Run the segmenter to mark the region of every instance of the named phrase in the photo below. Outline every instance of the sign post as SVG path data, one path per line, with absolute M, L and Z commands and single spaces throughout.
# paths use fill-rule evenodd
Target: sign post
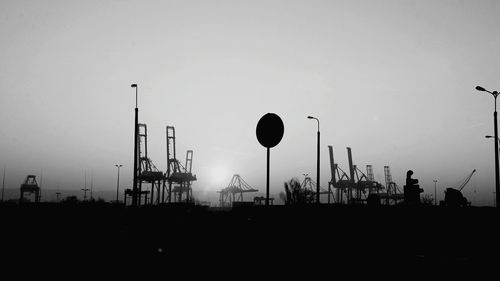
M 270 168 L 270 149 L 278 144 L 281 140 L 283 136 L 284 132 L 284 126 L 282 121 L 280 117 L 273 113 L 268 113 L 262 116 L 257 125 L 256 131 L 256 135 L 258 140 L 261 145 L 267 148 L 267 167 L 266 190 L 266 201 L 265 205 L 269 207 L 269 190 Z

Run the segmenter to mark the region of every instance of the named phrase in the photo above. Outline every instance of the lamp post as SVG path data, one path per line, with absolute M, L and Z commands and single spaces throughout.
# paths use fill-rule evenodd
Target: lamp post
M 499 166 L 498 145 L 498 141 L 496 141 L 495 142 L 495 189 L 496 205 L 497 207 L 500 200 L 500 181 Z M 476 86 L 476 90 L 489 93 L 494 97 L 494 104 L 495 108 L 494 115 L 494 136 L 496 140 L 498 140 L 498 136 L 497 117 L 496 103 L 497 97 L 500 94 L 496 91 L 491 92 L 480 86 Z
M 84 194 L 83 201 L 86 201 L 86 192 L 90 190 L 87 188 L 83 188 L 80 190 L 84 191 Z
M 116 203 L 120 202 L 119 201 L 119 185 L 120 171 L 120 167 L 124 166 L 120 164 L 116 164 L 115 166 L 116 166 L 118 171 L 117 182 L 116 200 Z
M 433 180 L 433 181 L 435 184 L 435 193 L 434 200 L 435 198 L 434 202 L 435 200 L 435 206 L 437 206 L 437 187 L 436 189 L 437 180 Z
M 485 138 L 494 138 L 494 136 L 488 135 L 486 135 Z M 497 137 L 497 141 L 500 142 L 500 139 L 498 138 Z
M 319 123 L 319 119 L 311 116 L 306 117 L 309 119 L 314 119 L 316 120 L 318 125 L 317 136 L 317 169 L 316 188 L 316 202 L 319 206 L 320 202 L 320 134 Z
M 138 193 L 137 188 L 137 175 L 138 165 L 137 161 L 138 145 L 138 105 L 137 106 L 138 102 L 137 103 L 138 97 L 138 85 L 136 84 L 131 84 L 131 88 L 135 88 L 136 98 L 135 114 L 134 131 L 134 157 L 133 178 L 132 206 L 137 206 L 137 197 Z

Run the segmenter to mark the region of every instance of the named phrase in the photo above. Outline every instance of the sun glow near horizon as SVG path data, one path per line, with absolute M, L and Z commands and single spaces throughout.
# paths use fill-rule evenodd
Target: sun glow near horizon
M 212 184 L 217 186 L 218 187 L 223 187 L 229 182 L 230 178 L 230 174 L 227 168 L 227 167 L 220 165 L 216 165 L 211 169 L 210 176 L 211 182 Z

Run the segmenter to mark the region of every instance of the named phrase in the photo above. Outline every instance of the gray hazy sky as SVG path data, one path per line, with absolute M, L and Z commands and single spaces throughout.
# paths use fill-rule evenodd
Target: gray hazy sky
M 493 97 L 474 91 L 476 84 L 494 90 L 499 90 L 500 1 L 18 1 L 1 0 L 0 8 L 0 165 L 7 166 L 7 188 L 17 188 L 26 174 L 43 172 L 44 187 L 74 189 L 83 188 L 83 170 L 93 171 L 95 190 L 115 190 L 117 162 L 122 164 L 121 188 L 132 186 L 134 92 L 130 83 L 139 83 L 140 122 L 148 124 L 150 156 L 160 170 L 166 169 L 165 125 L 176 126 L 178 154 L 184 159 L 186 149 L 194 149 L 193 170 L 199 179 L 193 186 L 195 194 L 202 200 L 218 196 L 215 192 L 228 183 L 233 173 L 239 173 L 250 185 L 265 191 L 265 150 L 255 139 L 255 125 L 263 113 L 274 112 L 281 116 L 285 125 L 284 139 L 271 153 L 272 193 L 281 192 L 284 181 L 307 173 L 315 177 L 316 123 L 305 116 L 313 115 L 321 119 L 322 187 L 330 180 L 327 144 L 334 145 L 336 161 L 347 171 L 346 145 L 352 147 L 354 161 L 358 166 L 373 165 L 376 179 L 383 182 L 383 165 L 391 166 L 394 180 L 402 187 L 406 169 L 412 169 L 427 193 L 434 193 L 433 179 L 438 179 L 438 187 L 454 187 L 475 168 L 478 172 L 464 192 L 471 202 L 476 188 L 478 203 L 492 204 L 494 187 L 494 141 L 483 136 L 493 133 Z

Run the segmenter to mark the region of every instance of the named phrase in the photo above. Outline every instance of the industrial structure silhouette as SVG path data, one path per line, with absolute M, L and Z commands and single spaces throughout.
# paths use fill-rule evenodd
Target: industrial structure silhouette
M 1 202 L 0 211 L 10 213 L 12 217 L 7 222 L 9 229 L 17 229 L 18 236 L 8 238 L 18 241 L 26 239 L 23 233 L 28 233 L 46 223 L 51 229 L 43 238 L 55 244 L 53 233 L 75 236 L 85 241 L 89 231 L 97 229 L 118 238 L 105 242 L 94 239 L 78 248 L 77 255 L 87 255 L 94 251 L 109 256 L 127 259 L 139 256 L 164 260 L 178 266 L 194 252 L 215 252 L 224 257 L 220 249 L 221 244 L 235 245 L 247 240 L 252 248 L 272 249 L 274 244 L 260 233 L 274 233 L 283 244 L 279 257 L 303 255 L 314 257 L 320 256 L 323 251 L 333 253 L 325 261 L 305 263 L 305 267 L 333 262 L 343 265 L 350 264 L 349 260 L 360 258 L 370 260 L 370 265 L 378 267 L 391 260 L 399 267 L 405 268 L 416 261 L 425 265 L 474 266 L 495 261 L 489 258 L 485 242 L 457 247 L 455 239 L 437 243 L 434 237 L 437 232 L 452 235 L 466 227 L 468 235 L 476 239 L 486 231 L 490 237 L 497 237 L 498 231 L 491 222 L 497 217 L 497 209 L 473 207 L 461 192 L 477 170 L 472 171 L 458 187 L 446 189 L 444 199 L 438 206 L 422 204 L 420 195 L 423 191 L 417 179 L 412 178 L 413 170 L 408 170 L 405 184 L 402 189 L 393 181 L 390 166 L 384 166 L 384 184 L 375 181 L 373 166 L 368 164 L 364 172 L 354 161 L 351 148 L 347 146 L 348 173 L 342 169 L 332 146 L 328 146 L 331 176 L 327 188 L 323 188 L 306 173 L 302 182 L 295 178 L 285 183 L 280 197 L 285 205 L 274 204 L 274 199 L 269 194 L 269 177 L 270 149 L 279 143 L 284 133 L 284 124 L 276 114 L 265 115 L 258 124 L 256 132 L 258 141 L 267 149 L 267 177 L 266 196 L 257 196 L 245 201 L 244 194 L 257 194 L 260 189 L 252 187 L 238 174 L 234 174 L 230 182 L 219 190 L 219 206 L 211 207 L 199 203 L 193 195 L 192 185 L 197 178 L 193 171 L 193 150 L 187 150 L 184 165 L 177 157 L 175 127 L 166 125 L 166 171 L 160 171 L 148 154 L 148 126 L 144 123 L 139 123 L 138 108 L 136 103 L 134 127 L 134 150 L 133 189 L 125 189 L 123 202 L 118 201 L 119 175 L 117 182 L 117 199 L 110 203 L 87 197 L 88 188 L 83 188 L 83 200 L 70 196 L 61 200 L 59 190 L 56 203 L 40 202 L 41 190 L 34 175 L 28 175 L 20 187 L 20 198 L 15 202 Z M 48 251 L 47 245 L 38 244 L 32 250 L 25 247 L 7 249 L 10 254 L 19 251 L 30 254 Z M 233 256 L 244 263 L 250 260 L 249 255 L 236 251 Z M 315 246 L 320 235 L 331 238 L 333 242 Z M 214 229 L 201 240 L 196 236 L 200 229 Z M 31 225 L 20 224 L 15 216 L 32 218 Z M 57 246 L 56 253 L 73 256 L 66 248 Z M 61 225 L 49 218 L 64 216 Z M 137 99 L 137 84 L 132 84 Z M 27 193 L 35 195 L 30 203 Z M 272 257 L 262 257 L 264 261 L 270 262 Z M 443 247 L 437 251 L 432 247 Z M 161 237 L 169 237 L 167 242 Z

